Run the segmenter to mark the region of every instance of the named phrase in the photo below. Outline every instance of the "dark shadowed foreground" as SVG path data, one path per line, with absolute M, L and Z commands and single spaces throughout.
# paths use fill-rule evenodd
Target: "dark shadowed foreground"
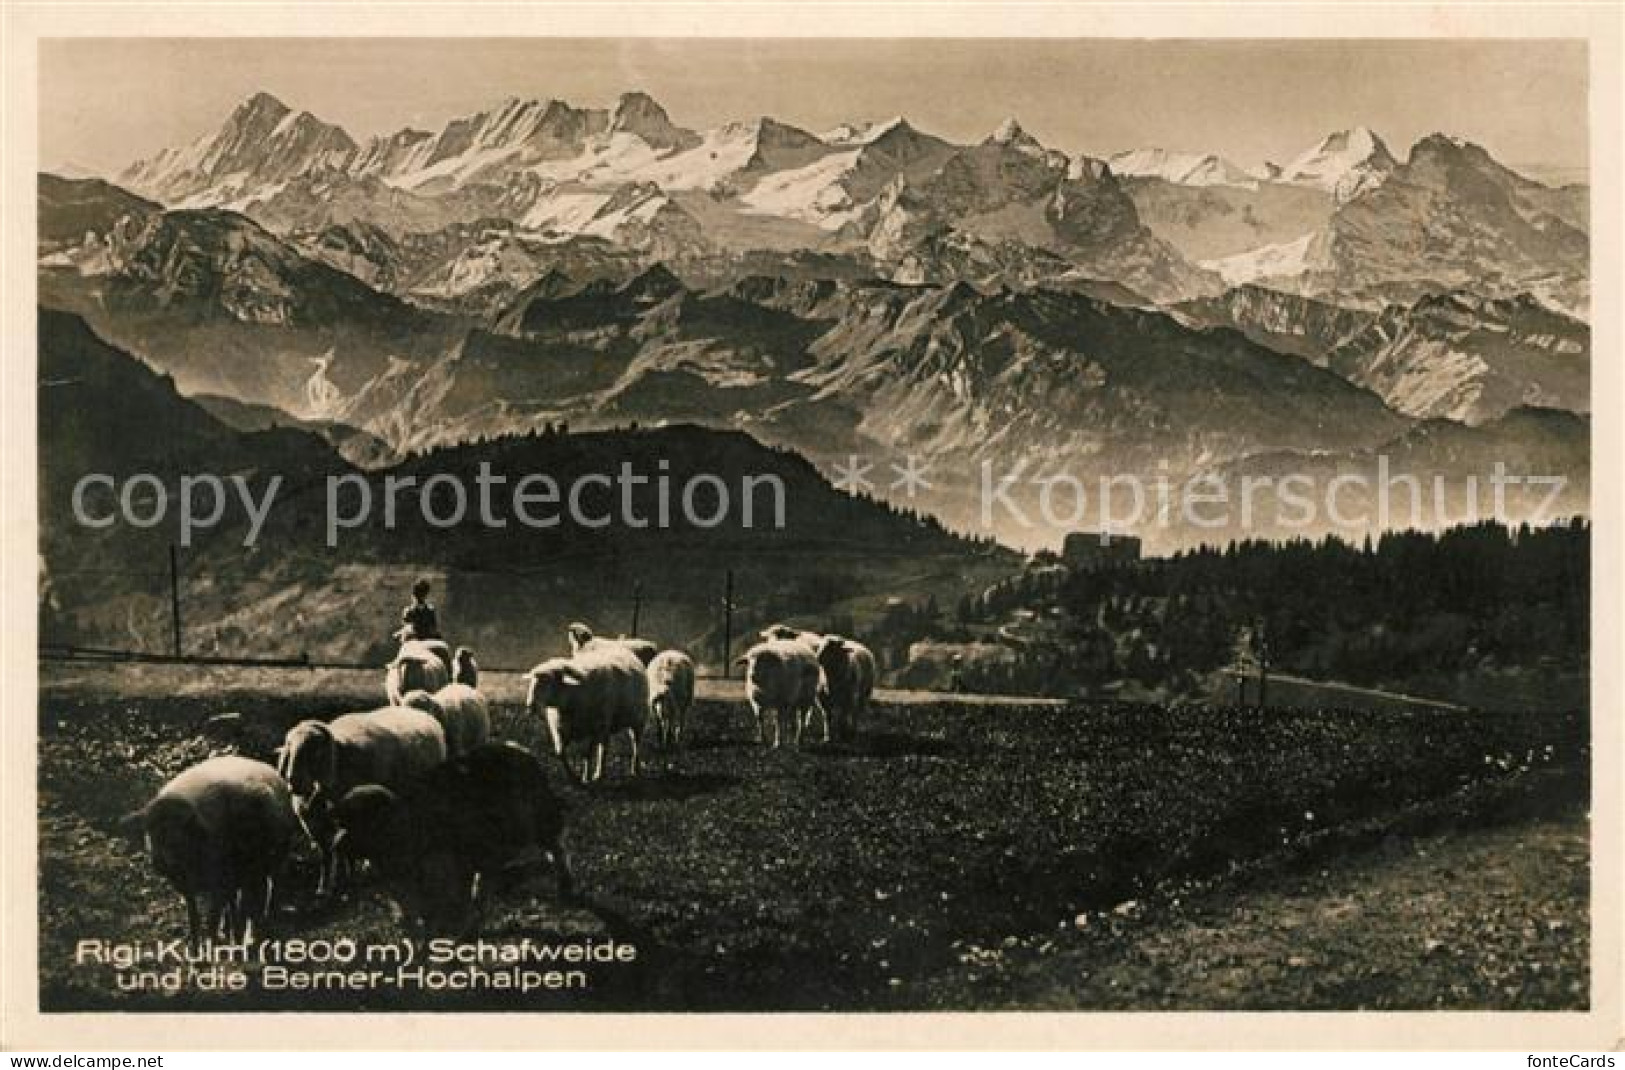
M 1261 712 L 1209 707 L 985 705 L 963 701 L 883 703 L 855 746 L 771 752 L 749 745 L 749 719 L 739 702 L 703 698 L 691 723 L 695 745 L 681 757 L 650 750 L 645 776 L 628 781 L 618 749 L 606 783 L 567 790 L 581 905 L 559 906 L 546 871 L 502 891 L 482 935 L 493 943 L 615 940 L 636 946 L 636 962 L 590 967 L 588 987 L 565 991 L 378 991 L 116 992 L 109 966 L 73 962 L 79 940 L 168 940 L 185 934 L 181 904 L 113 825 L 172 774 L 213 752 L 267 756 L 291 723 L 370 705 L 370 679 L 245 670 L 202 695 L 183 669 L 122 667 L 64 672 L 45 667 L 40 717 L 41 995 L 42 1009 L 661 1009 L 731 1010 L 1057 1008 L 1579 1008 L 1587 1005 L 1588 755 L 1586 717 L 1326 710 Z M 290 902 L 268 936 L 386 944 L 403 935 L 386 904 L 368 887 L 330 908 Z M 498 735 L 536 746 L 541 739 L 521 713 L 516 679 L 492 679 Z

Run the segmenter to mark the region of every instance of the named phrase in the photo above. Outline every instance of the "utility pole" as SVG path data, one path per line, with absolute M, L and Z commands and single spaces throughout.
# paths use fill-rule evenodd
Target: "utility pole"
M 724 679 L 731 678 L 731 654 L 734 574 L 730 568 L 725 575 L 725 588 L 722 606 L 723 612 L 723 635 L 721 656 L 722 664 L 722 675 Z
M 1260 621 L 1257 626 L 1254 637 L 1255 652 L 1258 668 L 1258 705 L 1260 709 L 1265 708 L 1267 699 L 1267 682 L 1270 663 L 1270 655 L 1264 623 Z
M 641 580 L 634 583 L 630 637 L 640 637 L 639 626 L 640 622 L 642 589 Z
M 169 547 L 169 562 L 172 626 L 173 655 L 178 659 L 182 656 L 182 625 L 180 609 L 178 557 L 178 547 L 172 543 Z
M 1249 675 L 1259 674 L 1261 692 L 1263 677 L 1259 657 L 1260 650 L 1257 628 L 1253 625 L 1243 625 L 1237 630 L 1233 646 L 1231 663 L 1227 671 L 1233 675 L 1236 683 L 1236 704 L 1238 708 L 1245 707 L 1246 685 Z

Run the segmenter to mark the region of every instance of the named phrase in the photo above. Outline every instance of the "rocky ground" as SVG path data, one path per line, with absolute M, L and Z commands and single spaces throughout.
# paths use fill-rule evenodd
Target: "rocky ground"
M 966 963 L 981 963 L 1009 1007 L 1048 1008 L 1260 1010 L 1470 1008 L 1509 1009 L 1573 1009 L 1586 1007 L 1589 962 L 1588 903 L 1589 824 L 1577 812 L 1446 835 L 1398 836 L 1323 865 L 1294 867 L 1251 882 L 1211 889 L 1183 901 L 1125 904 L 1121 911 L 1073 919 L 1075 932 L 1009 949 L 966 948 Z

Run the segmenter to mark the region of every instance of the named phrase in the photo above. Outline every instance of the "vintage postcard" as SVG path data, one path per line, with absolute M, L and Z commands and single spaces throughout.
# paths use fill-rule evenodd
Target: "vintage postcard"
M 1619 387 L 1619 9 L 1080 7 L 168 7 L 14 7 L 6 79 L 8 589 L 14 689 L 5 737 L 6 1047 L 372 1046 L 470 1044 L 460 1016 L 482 1013 L 484 1044 L 1405 1046 L 1612 1047 L 1619 1028 L 1618 731 L 1608 646 L 1609 446 Z

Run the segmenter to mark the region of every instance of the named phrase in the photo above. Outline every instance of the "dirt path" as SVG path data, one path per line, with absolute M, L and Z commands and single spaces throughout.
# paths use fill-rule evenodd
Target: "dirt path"
M 1272 673 L 1269 679 L 1270 685 L 1289 684 L 1323 695 L 1328 702 L 1344 701 L 1351 705 L 1359 704 L 1348 699 L 1375 699 L 1425 709 L 1436 709 L 1454 712 L 1469 712 L 1468 707 L 1453 703 L 1391 691 L 1365 687 L 1330 681 L 1321 681 L 1288 674 Z
M 1276 875 L 1251 887 L 1214 889 L 1189 901 L 1094 915 L 1058 934 L 1049 951 L 1025 946 L 995 954 L 978 949 L 1009 999 L 1029 1006 L 1112 1008 L 1276 1009 L 1572 1008 L 1585 1005 L 1589 955 L 1587 822 L 1577 815 L 1434 837 L 1396 840 L 1309 871 Z

